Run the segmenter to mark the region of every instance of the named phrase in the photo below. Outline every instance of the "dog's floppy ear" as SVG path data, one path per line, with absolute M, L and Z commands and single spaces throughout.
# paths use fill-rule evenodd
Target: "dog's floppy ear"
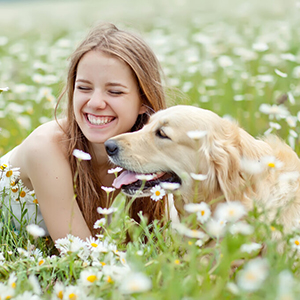
M 221 124 L 217 124 L 219 126 L 207 134 L 208 152 L 210 162 L 209 165 L 208 175 L 212 180 L 212 176 L 216 180 L 219 187 L 224 196 L 227 201 L 242 200 L 244 180 L 240 174 L 240 162 L 241 156 L 240 147 L 241 143 L 240 140 L 239 127 L 235 124 L 229 121 L 222 119 Z

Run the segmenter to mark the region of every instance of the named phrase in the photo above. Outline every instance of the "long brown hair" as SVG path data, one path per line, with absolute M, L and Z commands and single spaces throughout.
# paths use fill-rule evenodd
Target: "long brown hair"
M 95 234 L 93 226 L 95 221 L 100 217 L 97 211 L 97 207 L 106 207 L 106 195 L 101 188 L 101 179 L 92 162 L 95 157 L 93 150 L 89 147 L 89 143 L 81 131 L 75 119 L 73 108 L 73 96 L 78 64 L 83 55 L 92 50 L 101 51 L 119 58 L 129 65 L 136 77 L 141 101 L 147 108 L 147 113 L 138 116 L 132 131 L 140 129 L 148 120 L 150 114 L 166 107 L 164 90 L 161 78 L 162 71 L 159 62 L 149 46 L 137 35 L 126 31 L 120 30 L 112 24 L 104 24 L 96 26 L 89 32 L 87 36 L 70 57 L 70 63 L 67 78 L 67 83 L 65 89 L 59 97 L 55 110 L 55 117 L 57 113 L 58 106 L 65 94 L 67 95 L 67 124 L 64 129 L 68 142 L 68 156 L 73 176 L 74 176 L 77 169 L 77 160 L 72 154 L 75 149 L 79 149 L 91 154 L 93 160 L 91 161 L 82 161 L 79 166 L 75 192 L 77 197 L 77 202 L 81 210 L 91 232 Z M 161 218 L 164 208 L 164 202 L 154 202 L 149 199 L 146 198 L 135 201 L 131 209 L 131 216 L 137 220 L 137 213 L 141 210 L 147 215 L 150 222 L 155 218 Z

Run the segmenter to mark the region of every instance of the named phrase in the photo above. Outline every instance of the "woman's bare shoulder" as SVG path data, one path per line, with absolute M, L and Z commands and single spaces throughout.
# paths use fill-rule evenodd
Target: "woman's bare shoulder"
M 24 165 L 31 162 L 31 160 L 36 160 L 41 159 L 50 158 L 55 155 L 58 159 L 59 157 L 62 159 L 67 157 L 67 138 L 63 128 L 65 121 L 63 120 L 60 121 L 61 126 L 54 120 L 41 125 L 32 132 L 18 147 L 13 153 L 11 159 L 13 165 L 20 166 Z
M 64 131 L 65 121 L 66 120 L 59 120 L 59 124 L 56 120 L 53 120 L 41 125 L 34 130 L 24 141 L 23 143 L 28 143 L 37 142 L 37 144 L 41 144 L 41 142 L 52 142 L 57 143 L 64 142 L 66 139 L 66 135 Z

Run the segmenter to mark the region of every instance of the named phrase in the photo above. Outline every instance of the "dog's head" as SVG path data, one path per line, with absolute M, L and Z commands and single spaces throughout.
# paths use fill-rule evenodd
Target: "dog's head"
M 152 180 L 147 181 L 140 196 L 150 196 L 149 192 L 152 187 L 162 181 L 179 183 L 182 195 L 190 198 L 194 191 L 191 173 L 207 175 L 207 179 L 198 183 L 202 198 L 224 195 L 229 200 L 236 200 L 235 192 L 239 187 L 242 179 L 239 172 L 241 155 L 246 151 L 253 151 L 253 149 L 245 149 L 248 139 L 256 140 L 242 130 L 235 124 L 222 118 L 210 111 L 191 106 L 175 106 L 158 112 L 151 116 L 149 123 L 137 132 L 121 134 L 106 141 L 105 146 L 110 159 L 114 164 L 126 169 L 114 183 L 116 188 L 121 188 L 125 194 L 132 195 L 141 189 L 142 181 L 135 178 L 136 173 L 149 174 L 155 175 Z M 198 131 L 202 137 L 192 137 L 187 133 Z M 218 195 L 213 193 L 220 191 Z M 244 139 L 240 138 L 245 135 Z

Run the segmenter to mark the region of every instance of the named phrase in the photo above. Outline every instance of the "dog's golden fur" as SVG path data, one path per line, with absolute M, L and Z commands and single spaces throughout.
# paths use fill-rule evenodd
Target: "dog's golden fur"
M 262 139 L 256 139 L 232 122 L 222 118 L 210 111 L 190 106 L 174 106 L 154 114 L 147 125 L 139 131 L 120 135 L 111 139 L 117 148 L 117 152 L 110 157 L 114 163 L 132 171 L 140 173 L 171 172 L 177 174 L 181 181 L 181 200 L 176 199 L 175 205 L 180 215 L 184 213 L 183 204 L 194 201 L 195 182 L 189 174 L 194 173 L 207 174 L 207 179 L 203 181 L 198 181 L 198 190 L 196 202 L 207 202 L 220 197 L 225 201 L 240 200 L 248 210 L 252 208 L 255 201 L 268 211 L 269 218 L 277 218 L 286 230 L 290 230 L 300 218 L 300 189 L 299 185 L 300 163 L 298 156 L 290 147 L 277 137 L 272 135 Z M 283 163 L 280 168 L 271 168 L 264 162 L 267 157 L 271 157 Z M 192 139 L 186 133 L 190 131 L 205 131 L 206 135 L 198 140 Z M 279 211 L 279 215 L 275 214 Z

